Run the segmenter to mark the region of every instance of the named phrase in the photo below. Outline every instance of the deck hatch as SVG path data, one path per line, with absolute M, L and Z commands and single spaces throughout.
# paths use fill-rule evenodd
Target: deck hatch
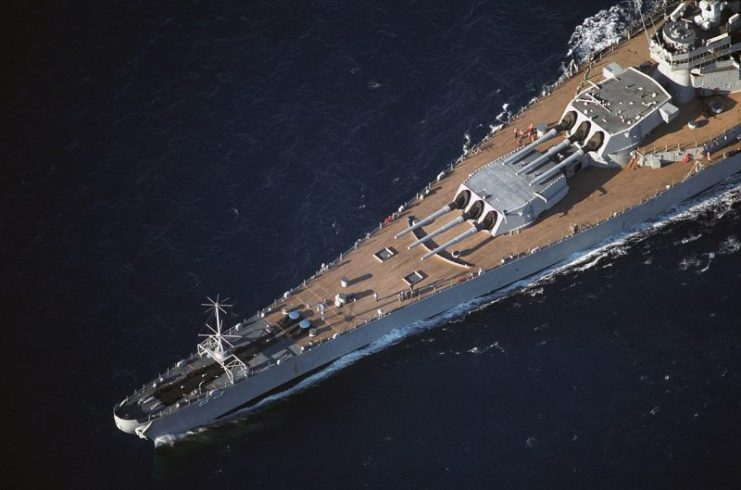
M 398 253 L 393 248 L 389 247 L 385 247 L 374 254 L 375 258 L 382 263 L 388 260 Z
M 424 272 L 417 270 L 403 277 L 403 281 L 410 287 L 412 287 L 424 280 L 427 276 Z

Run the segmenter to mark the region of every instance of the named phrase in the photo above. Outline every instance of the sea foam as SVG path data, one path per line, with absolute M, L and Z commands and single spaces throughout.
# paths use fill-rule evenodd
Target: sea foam
M 637 5 L 644 14 L 653 10 L 662 3 L 658 0 L 641 2 L 625 1 L 608 9 L 601 10 L 594 15 L 587 18 L 574 30 L 568 43 L 567 58 L 572 59 L 580 64 L 588 60 L 591 55 L 619 42 L 630 25 L 640 20 L 640 15 L 637 9 Z

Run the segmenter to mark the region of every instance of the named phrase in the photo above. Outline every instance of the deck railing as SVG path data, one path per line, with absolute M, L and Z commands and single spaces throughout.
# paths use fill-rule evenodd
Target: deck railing
M 590 223 L 582 224 L 577 231 L 572 232 L 555 241 L 534 248 L 530 251 L 506 258 L 500 265 L 519 262 L 535 252 L 547 250 L 573 237 L 607 221 L 619 217 L 650 200 L 655 198 L 679 184 L 694 177 L 699 169 L 694 165 L 689 173 L 680 180 L 674 180 L 663 189 L 650 196 L 643 198 L 640 202 L 613 213 L 606 218 Z M 454 286 L 468 281 L 500 266 L 486 268 L 482 268 L 475 272 L 464 273 L 443 282 L 415 289 L 413 294 L 403 302 L 401 307 L 407 306 L 441 293 Z M 173 413 L 182 407 L 190 406 L 195 403 L 206 403 L 214 396 L 221 395 L 210 395 L 214 390 L 225 389 L 233 385 L 224 377 L 210 384 L 208 389 L 187 398 L 177 406 L 170 406 L 147 417 L 148 421 Z M 305 352 L 353 331 L 377 320 L 379 316 L 374 316 L 352 324 L 352 327 L 320 340 L 310 342 L 301 352 Z M 234 373 L 234 384 L 238 383 L 267 370 L 281 363 L 277 361 L 267 363 L 256 369 L 252 369 L 239 373 Z M 707 143 L 723 136 L 734 130 L 730 130 L 722 135 L 707 141 Z M 162 376 L 170 373 L 175 369 L 168 369 Z M 145 390 L 148 386 L 144 384 L 138 392 Z M 392 312 L 385 312 L 382 316 L 386 316 Z
M 463 153 L 455 160 L 447 165 L 434 181 L 430 182 L 422 193 L 419 193 L 401 205 L 398 211 L 392 214 L 395 219 L 426 197 L 425 192 L 432 189 L 433 185 L 447 176 L 470 155 L 478 153 L 489 139 L 523 115 L 527 110 L 570 80 L 584 72 L 589 73 L 593 65 L 603 59 L 635 36 L 643 31 L 643 23 L 639 20 L 628 26 L 624 35 L 615 43 L 591 56 L 574 70 L 565 73 L 554 83 L 545 87 L 542 94 L 532 99 L 514 115 L 503 122 L 497 131 L 493 131 L 471 149 Z M 553 242 L 534 248 L 528 252 L 504 258 L 499 266 L 480 269 L 476 272 L 467 272 L 445 281 L 413 290 L 413 294 L 401 303 L 404 307 L 443 292 L 456 285 L 467 281 L 507 263 L 515 263 L 538 251 L 542 251 L 555 246 L 606 221 L 622 215 L 665 192 L 676 185 L 693 177 L 697 174 L 696 165 L 682 180 L 673 182 L 660 191 L 599 221 L 580 225 L 578 231 L 574 231 Z M 232 385 L 225 377 L 218 379 L 209 385 L 208 389 L 185 399 L 179 406 L 170 406 L 147 417 L 148 421 L 173 413 L 181 407 L 203 402 L 208 403 L 214 390 L 225 389 Z M 383 229 L 384 224 L 380 223 L 377 227 L 370 231 L 336 259 L 323 267 L 300 285 L 287 290 L 289 296 L 306 286 L 310 282 L 338 265 L 361 245 Z M 334 334 L 320 340 L 310 342 L 301 352 L 307 351 L 355 330 L 377 320 L 379 316 L 373 316 L 352 324 L 352 328 Z M 233 375 L 235 384 L 260 373 L 281 362 L 280 361 L 267 363 L 256 369 L 250 369 Z M 661 7 L 644 17 L 647 28 L 678 2 L 670 2 L 665 6 Z M 701 143 L 695 142 L 693 148 L 702 147 L 731 133 L 737 131 L 737 127 Z M 272 311 L 284 301 L 284 296 L 273 301 L 269 306 Z M 177 368 L 168 368 L 165 372 L 160 374 L 157 379 L 168 375 Z M 140 394 L 149 387 L 145 384 L 135 392 L 133 396 Z M 507 154 L 496 158 L 498 160 L 514 153 L 524 146 L 520 146 Z M 678 145 L 675 150 L 680 151 L 692 145 Z M 193 354 L 185 360 L 189 363 L 197 356 Z M 386 311 L 382 316 L 390 314 Z
M 643 21 L 639 19 L 628 25 L 623 35 L 613 44 L 593 54 L 581 64 L 576 64 L 576 70 L 568 70 L 563 74 L 552 84 L 545 86 L 541 93 L 519 109 L 517 113 L 502 122 L 498 130 L 490 133 L 483 140 L 448 164 L 438 177 L 427 185 L 422 192 L 417 194 L 399 207 L 399 211 L 392 213 L 394 220 L 399 218 L 404 211 L 409 209 L 426 197 L 425 193 L 432 189 L 435 184 L 448 175 L 460 164 L 470 156 L 479 153 L 483 146 L 496 134 L 513 123 L 535 104 L 539 102 L 568 81 L 584 72 L 589 73 L 593 65 L 597 63 L 644 30 L 644 22 L 647 29 L 654 25 L 655 21 L 680 2 L 674 1 L 658 7 L 654 10 L 644 15 Z M 338 258 L 321 268 L 301 284 L 286 291 L 290 295 L 306 286 L 307 282 L 317 278 L 342 262 L 344 258 L 377 233 L 385 226 L 382 222 L 377 227 L 366 233 L 364 237 L 357 240 L 349 249 L 339 254 Z M 272 309 L 279 305 L 285 298 L 281 297 L 274 300 L 269 306 Z M 513 153 L 522 147 L 518 147 Z

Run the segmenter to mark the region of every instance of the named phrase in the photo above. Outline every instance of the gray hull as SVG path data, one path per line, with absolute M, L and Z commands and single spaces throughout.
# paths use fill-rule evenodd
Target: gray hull
M 575 253 L 589 249 L 611 237 L 627 231 L 637 225 L 647 221 L 711 187 L 741 170 L 741 154 L 737 154 L 706 169 L 650 199 L 601 223 L 526 256 L 509 262 L 488 272 L 397 310 L 390 314 L 346 333 L 233 385 L 218 397 L 178 409 L 174 413 L 155 418 L 139 426 L 137 433 L 153 440 L 162 436 L 182 433 L 194 428 L 214 423 L 218 418 L 263 395 L 370 343 L 393 330 L 430 318 L 476 298 L 501 289 L 561 262 Z

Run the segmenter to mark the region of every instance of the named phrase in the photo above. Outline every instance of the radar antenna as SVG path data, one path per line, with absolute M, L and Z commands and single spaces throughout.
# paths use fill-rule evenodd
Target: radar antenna
M 226 315 L 226 308 L 233 305 L 225 303 L 228 299 L 221 302 L 218 295 L 216 301 L 207 296 L 207 303 L 202 304 L 210 311 L 215 319 L 216 329 L 207 323 L 204 325 L 213 333 L 198 334 L 202 337 L 206 337 L 206 339 L 198 345 L 198 356 L 203 357 L 208 356 L 221 365 L 232 384 L 234 383 L 234 374 L 233 370 L 237 370 L 241 374 L 246 373 L 248 369 L 244 362 L 233 354 L 227 352 L 234 347 L 230 340 L 240 338 L 239 335 L 226 334 L 223 330 L 223 323 L 222 314 Z

